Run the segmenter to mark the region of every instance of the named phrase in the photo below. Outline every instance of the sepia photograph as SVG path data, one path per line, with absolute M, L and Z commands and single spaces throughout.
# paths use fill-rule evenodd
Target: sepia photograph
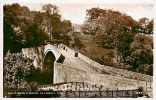
M 153 81 L 153 51 L 154 45 L 153 40 L 154 28 L 154 4 L 119 4 L 89 3 L 52 3 L 54 2 L 38 3 L 12 2 L 7 2 L 3 4 L 3 98 L 153 98 L 153 92 L 154 88 Z

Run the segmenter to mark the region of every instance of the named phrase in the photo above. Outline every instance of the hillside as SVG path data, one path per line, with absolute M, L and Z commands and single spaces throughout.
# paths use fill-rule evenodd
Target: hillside
M 152 20 L 145 18 L 140 19 L 140 21 L 135 21 L 132 17 L 125 14 L 123 14 L 117 11 L 101 9 L 99 8 L 90 8 L 92 9 L 88 9 L 86 16 L 87 16 L 86 21 L 81 27 L 81 31 L 77 36 L 81 42 L 82 47 L 80 50 L 80 52 L 97 62 L 104 65 L 108 65 L 113 67 L 125 69 L 133 71 L 150 75 L 152 75 L 153 71 L 153 37 L 151 31 L 152 27 Z

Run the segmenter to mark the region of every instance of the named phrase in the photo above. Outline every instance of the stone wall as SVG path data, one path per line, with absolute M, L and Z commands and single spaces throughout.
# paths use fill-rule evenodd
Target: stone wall
M 122 89 L 135 89 L 139 87 L 139 86 L 146 87 L 146 82 L 144 81 L 142 81 L 130 79 L 114 76 L 103 74 L 99 74 L 91 73 L 87 72 L 89 73 L 84 72 L 86 71 L 75 69 L 71 67 L 63 65 L 59 65 L 54 67 L 56 68 L 55 71 L 58 72 L 54 74 L 58 77 L 56 77 L 55 83 L 70 82 L 86 82 L 92 84 L 103 85 L 104 88 L 116 89 L 117 88 L 121 90 Z

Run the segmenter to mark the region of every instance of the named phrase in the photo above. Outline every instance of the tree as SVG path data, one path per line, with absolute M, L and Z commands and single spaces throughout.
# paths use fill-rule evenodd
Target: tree
M 6 50 L 10 50 L 12 52 L 16 52 L 20 51 L 23 46 L 22 41 L 25 34 L 24 34 L 22 29 L 24 29 L 29 22 L 31 22 L 28 16 L 30 15 L 30 11 L 27 7 L 23 6 L 21 6 L 18 4 L 13 4 L 11 5 L 5 5 L 4 8 L 4 39 L 5 37 L 4 42 L 4 49 Z
M 66 34 L 67 33 L 71 31 L 72 29 L 72 23 L 68 20 L 63 20 L 62 23 L 62 33 Z
M 71 26 L 72 28 L 71 22 L 68 20 L 61 21 L 61 16 L 58 12 L 58 7 L 54 5 L 48 4 L 43 6 L 43 10 L 46 12 L 34 11 L 30 11 L 29 8 L 25 7 L 26 6 L 21 6 L 18 4 L 13 4 L 11 5 L 5 5 L 4 8 L 4 30 L 5 44 L 10 44 L 3 47 L 5 48 L 3 49 L 8 50 L 10 45 L 10 49 L 11 48 L 17 47 L 16 48 L 20 47 L 19 49 L 23 47 L 37 46 L 42 43 L 42 41 L 49 39 L 46 37 L 48 37 L 52 38 L 52 34 L 54 39 L 61 39 L 67 43 L 68 40 L 68 43 L 70 39 L 67 35 L 68 32 L 71 31 Z M 16 45 L 11 45 L 13 44 L 18 44 Z M 50 36 L 47 35 L 50 33 Z M 65 40 L 64 38 L 65 36 Z
M 148 33 L 146 34 L 153 34 L 153 32 L 154 20 L 152 19 L 147 26 Z
M 27 27 L 28 28 L 24 31 L 26 34 L 26 42 L 27 40 L 26 46 L 37 46 L 41 44 L 42 42 L 43 44 L 43 41 L 48 39 L 48 34 L 44 33 L 37 25 L 37 23 L 36 25 L 35 23 L 31 25 Z
M 58 13 L 58 7 L 54 5 L 50 4 L 47 4 L 43 6 L 42 9 L 48 13 L 46 14 L 52 15 Z
M 85 33 L 90 34 L 94 36 L 95 36 L 96 44 L 101 47 L 108 48 L 112 48 L 112 49 L 116 47 L 115 45 L 117 41 L 116 41 L 119 35 L 119 34 L 126 33 L 134 35 L 133 33 L 138 25 L 138 24 L 134 19 L 133 21 L 132 17 L 128 16 L 117 11 L 101 9 L 99 8 L 92 8 L 88 10 L 87 11 L 87 19 L 83 26 L 82 27 L 82 31 Z
M 3 22 L 4 26 L 3 24 L 4 28 L 3 26 L 4 30 L 3 28 L 4 38 L 4 52 L 5 54 L 8 50 L 12 50 L 13 48 L 13 43 L 15 39 L 15 31 L 14 33 L 13 29 L 10 24 L 8 24 L 5 20 L 4 18 L 4 24 Z
M 29 8 L 28 8 L 24 6 L 20 6 L 19 4 L 15 3 L 16 4 L 9 5 L 5 5 L 3 9 L 4 9 L 4 18 L 6 18 L 6 20 L 8 23 L 13 25 L 16 26 L 22 25 L 23 19 L 24 21 L 26 17 L 27 19 L 30 14 L 30 12 Z
M 88 28 L 86 27 L 91 28 L 87 30 L 95 30 L 96 35 L 97 34 L 103 32 L 101 33 L 106 33 L 119 32 L 122 28 L 126 26 L 128 28 L 132 28 L 136 26 L 137 26 L 137 22 L 136 21 L 131 18 L 133 17 L 128 16 L 117 11 L 109 10 L 102 9 L 98 8 L 92 8 L 87 10 L 87 19 L 84 27 Z M 85 25 L 89 25 L 89 27 L 87 26 Z M 91 31 L 90 33 L 92 33 Z
M 46 29 L 48 29 L 48 33 L 51 35 L 49 36 L 51 41 L 52 38 L 52 34 L 53 28 L 55 26 L 52 26 L 52 22 L 51 15 L 56 14 L 54 13 L 58 13 L 56 12 L 57 8 L 55 5 L 47 4 L 42 7 L 42 8 L 45 12 L 46 10 L 46 16 L 47 20 L 46 23 L 48 28 Z
M 130 64 L 133 66 L 133 69 L 137 69 L 138 68 L 142 65 L 146 64 L 150 65 L 153 64 L 153 54 L 151 50 L 145 49 L 141 49 L 143 50 L 136 50 L 132 52 L 130 56 L 131 58 Z

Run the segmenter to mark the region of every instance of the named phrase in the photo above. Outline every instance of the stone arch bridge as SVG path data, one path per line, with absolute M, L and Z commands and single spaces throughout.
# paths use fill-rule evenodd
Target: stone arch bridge
M 152 76 L 142 74 L 122 69 L 118 69 L 113 67 L 102 65 L 92 60 L 80 53 L 79 52 L 78 57 L 75 57 L 75 51 L 68 47 L 62 44 L 56 45 L 46 44 L 48 45 L 43 45 L 39 47 L 33 48 L 26 48 L 22 49 L 23 56 L 26 57 L 30 58 L 34 60 L 34 63 L 33 63 L 36 68 L 38 67 L 42 69 L 44 71 L 51 69 L 52 73 L 51 74 L 52 80 L 52 84 L 64 82 L 85 82 L 99 85 L 103 85 L 104 88 L 116 89 L 117 88 L 120 90 L 131 89 L 135 89 L 141 86 L 143 87 L 146 92 L 150 95 L 152 95 L 152 84 L 153 80 Z M 135 76 L 139 78 L 137 80 L 133 78 Z

